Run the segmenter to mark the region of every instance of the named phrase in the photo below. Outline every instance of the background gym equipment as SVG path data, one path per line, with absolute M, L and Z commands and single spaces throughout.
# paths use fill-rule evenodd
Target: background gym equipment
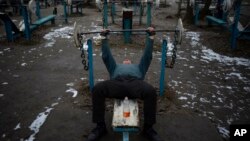
M 179 19 L 175 30 L 168 30 L 170 29 L 164 30 L 165 29 L 159 30 L 154 30 L 157 32 L 174 32 L 173 52 L 172 54 L 171 61 L 168 65 L 167 56 L 167 49 L 168 51 L 167 44 L 167 40 L 165 39 L 163 39 L 162 46 L 162 57 L 161 68 L 160 87 L 160 95 L 163 95 L 165 84 L 164 85 L 165 75 L 165 67 L 169 68 L 173 68 L 175 63 L 176 58 L 177 46 L 179 44 L 181 44 L 183 32 L 184 32 L 183 24 L 181 19 Z M 93 43 L 92 45 L 92 40 L 90 39 L 87 40 L 88 50 L 88 58 L 87 56 L 88 62 L 86 60 L 83 45 L 84 47 L 83 35 L 86 34 L 94 34 L 101 33 L 101 31 L 87 32 L 81 32 L 79 27 L 75 21 L 74 26 L 74 31 L 73 36 L 76 47 L 81 49 L 82 54 L 81 55 L 82 59 L 83 57 L 82 64 L 84 65 L 84 69 L 89 71 L 89 83 L 91 91 L 94 86 L 93 66 L 93 62 L 92 57 L 93 59 L 92 52 L 93 48 L 92 50 Z M 116 34 L 120 32 L 145 32 L 146 34 L 147 29 L 134 29 L 130 30 L 110 30 L 110 34 Z

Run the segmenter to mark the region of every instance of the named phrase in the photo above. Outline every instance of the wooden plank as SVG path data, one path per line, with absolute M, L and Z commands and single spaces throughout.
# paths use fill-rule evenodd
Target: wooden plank
M 123 117 L 123 100 L 114 99 L 114 109 L 112 125 L 114 127 L 139 127 L 139 109 L 138 104 L 136 100 L 133 100 L 129 99 L 130 115 L 130 117 Z

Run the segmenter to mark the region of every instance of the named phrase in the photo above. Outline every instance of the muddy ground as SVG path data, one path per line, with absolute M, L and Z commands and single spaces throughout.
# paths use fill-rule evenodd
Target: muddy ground
M 0 140 L 6 141 L 13 140 L 85 140 L 87 135 L 95 125 L 91 123 L 91 97 L 88 86 L 88 74 L 81 63 L 80 50 L 74 47 L 74 41 L 70 35 L 73 31 L 73 24 L 76 20 L 81 27 L 82 31 L 87 30 L 91 31 L 101 29 L 102 21 L 101 13 L 93 7 L 85 7 L 83 15 L 71 14 L 68 25 L 62 22 L 60 13 L 55 25 L 47 24 L 34 32 L 31 41 L 27 41 L 22 37 L 11 44 L 1 37 L 0 46 Z M 186 31 L 183 36 L 183 42 L 178 48 L 176 64 L 174 68 L 166 70 L 166 83 L 164 96 L 158 96 L 157 123 L 155 127 L 161 136 L 167 141 L 198 141 L 202 140 L 213 141 L 229 140 L 229 125 L 235 123 L 249 124 L 250 107 L 250 65 L 249 42 L 243 41 L 238 41 L 238 49 L 233 52 L 230 48 L 230 34 L 219 27 L 208 27 L 204 24 L 198 27 L 184 24 Z M 130 58 L 137 64 L 143 51 L 145 35 L 132 35 L 132 44 L 124 44 L 122 35 L 110 35 L 110 43 L 114 57 L 119 63 L 125 58 Z M 154 57 L 145 79 L 159 91 L 159 86 L 161 54 L 161 39 L 167 38 L 171 56 L 171 51 L 173 39 L 173 34 L 168 34 L 166 38 L 162 33 L 157 33 L 154 49 Z M 176 10 L 176 4 L 170 6 L 153 10 L 153 25 L 158 29 L 166 28 L 173 29 L 177 20 L 175 16 Z M 93 35 L 94 39 L 94 63 L 95 83 L 108 79 L 108 74 L 102 62 L 100 48 L 98 41 L 98 35 Z M 102 141 L 121 140 L 121 134 L 113 132 L 110 125 L 112 114 L 112 100 L 107 100 L 107 110 L 106 119 L 110 133 L 102 139 Z M 121 29 L 121 19 L 118 12 L 117 24 L 111 24 L 110 29 Z M 137 133 L 130 136 L 132 140 L 147 140 Z M 134 28 L 145 28 L 145 16 L 143 26 L 137 26 L 138 17 L 134 16 Z M 52 8 L 42 9 L 43 16 L 52 13 Z M 0 26 L 1 36 L 4 35 L 3 25 Z M 19 16 L 13 16 L 18 24 Z

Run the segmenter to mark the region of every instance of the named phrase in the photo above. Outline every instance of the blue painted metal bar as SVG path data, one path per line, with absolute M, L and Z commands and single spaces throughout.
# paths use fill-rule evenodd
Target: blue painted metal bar
M 150 27 L 151 25 L 151 11 L 152 3 L 151 2 L 147 2 L 147 27 Z
M 231 47 L 232 49 L 236 49 L 237 45 L 237 40 L 239 33 L 238 28 L 238 24 L 240 17 L 240 9 L 242 0 L 237 0 L 236 2 L 235 0 L 235 4 L 234 8 L 235 12 L 234 16 L 235 14 L 234 18 L 234 22 L 232 26 L 231 42 Z
M 88 63 L 89 71 L 89 83 L 90 89 L 92 92 L 94 85 L 94 74 L 93 70 L 94 72 L 93 67 L 93 51 L 92 47 L 93 43 L 92 44 L 92 39 L 88 39 L 87 41 L 88 49 L 88 61 L 89 65 Z
M 14 41 L 14 36 L 12 32 L 12 25 L 11 21 L 4 21 L 5 25 L 5 29 L 7 37 L 7 40 L 10 41 Z
M 194 21 L 195 26 L 196 25 L 200 24 L 199 23 L 199 15 L 200 11 L 198 3 L 195 2 L 195 8 L 194 6 L 195 10 Z
M 36 12 L 35 10 L 37 18 L 37 19 L 41 19 L 40 7 L 40 3 L 39 0 L 36 0 Z
M 123 18 L 124 26 L 125 31 L 127 29 L 131 29 L 131 27 L 130 27 L 132 24 L 132 20 L 130 19 L 125 18 L 124 20 Z M 126 43 L 130 43 L 131 41 L 131 31 L 127 31 L 125 32 L 124 33 L 124 42 Z
M 112 1 L 111 8 L 111 12 L 112 22 L 114 25 L 115 21 L 116 10 L 115 7 L 115 2 Z
M 123 141 L 129 141 L 129 132 L 123 132 Z
M 133 0 L 133 11 L 134 13 L 132 14 L 136 15 L 137 11 L 137 0 Z
M 64 13 L 64 19 L 65 23 L 68 23 L 68 20 L 67 15 L 68 17 L 67 10 L 67 5 L 66 1 L 63 1 Z
M 31 33 L 29 21 L 28 12 L 26 7 L 22 5 L 21 7 L 22 11 L 22 15 L 24 20 L 25 29 L 24 34 L 25 32 L 25 38 L 28 40 L 32 39 L 31 38 Z
M 106 28 L 107 30 L 108 26 L 108 9 L 107 0 L 104 0 L 103 9 L 103 28 Z
M 137 132 L 140 130 L 138 128 L 134 127 L 114 127 L 114 131 L 117 132 Z
M 143 24 L 142 23 L 143 9 L 143 4 L 144 3 L 140 2 L 140 9 L 139 13 L 140 11 L 139 16 L 139 25 Z
M 167 60 L 166 55 L 168 49 L 167 46 L 167 40 L 165 39 L 163 39 L 162 46 L 162 52 L 161 63 L 161 67 L 160 82 L 160 96 L 163 96 L 165 84 L 165 62 L 166 64 L 165 60 Z

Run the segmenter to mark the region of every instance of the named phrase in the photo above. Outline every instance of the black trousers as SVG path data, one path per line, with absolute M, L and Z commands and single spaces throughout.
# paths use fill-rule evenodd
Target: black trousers
M 154 87 L 142 80 L 139 80 L 135 78 L 131 77 L 119 77 L 113 80 L 107 80 L 96 84 L 93 89 L 92 94 L 92 98 L 93 112 L 92 119 L 94 123 L 102 122 L 106 120 L 104 120 L 105 110 L 105 98 L 110 98 L 123 99 L 127 96 L 128 98 L 133 99 L 138 98 L 143 100 L 144 102 L 144 124 L 151 125 L 153 125 L 156 121 L 156 98 L 157 96 Z

